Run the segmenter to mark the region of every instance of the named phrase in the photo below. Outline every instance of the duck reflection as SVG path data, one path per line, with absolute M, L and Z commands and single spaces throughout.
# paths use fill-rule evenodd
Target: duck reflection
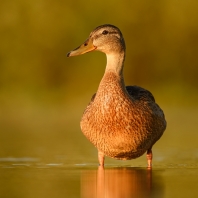
M 82 172 L 81 183 L 81 198 L 120 198 L 139 197 L 137 198 L 146 197 L 151 197 L 151 193 L 153 196 L 152 175 L 152 169 L 141 169 L 129 168 L 118 168 L 104 169 L 100 168 L 97 170 L 87 170 Z M 160 197 L 162 197 L 162 193 L 158 187 L 158 196 L 160 192 Z

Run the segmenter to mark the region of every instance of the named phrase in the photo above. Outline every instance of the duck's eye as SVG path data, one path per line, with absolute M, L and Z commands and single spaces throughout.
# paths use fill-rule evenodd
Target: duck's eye
M 106 30 L 105 29 L 102 33 L 103 35 L 107 35 L 109 32 Z

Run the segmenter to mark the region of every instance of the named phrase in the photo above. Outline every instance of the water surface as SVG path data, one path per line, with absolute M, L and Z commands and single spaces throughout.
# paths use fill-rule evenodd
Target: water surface
M 45 198 L 49 197 L 92 198 L 127 198 L 136 197 L 140 198 L 147 197 L 165 198 L 172 197 L 197 197 L 198 195 L 197 187 L 198 179 L 198 164 L 172 164 L 161 166 L 155 166 L 152 170 L 145 167 L 119 166 L 107 164 L 104 169 L 100 168 L 95 164 L 46 164 L 39 162 L 35 162 L 29 159 L 21 161 L 13 160 L 13 157 L 12 162 L 1 162 L 0 167 L 0 197 L 9 198 L 13 197 L 18 198 Z

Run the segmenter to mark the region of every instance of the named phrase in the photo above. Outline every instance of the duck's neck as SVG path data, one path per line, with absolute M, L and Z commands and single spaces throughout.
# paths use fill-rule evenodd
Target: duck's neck
M 113 93 L 115 89 L 119 89 L 123 91 L 125 90 L 125 85 L 123 75 L 123 70 L 124 60 L 125 56 L 124 53 L 121 53 L 117 54 L 107 54 L 107 63 L 105 72 L 103 77 L 101 81 L 99 86 L 98 91 L 104 93 Z
M 107 63 L 105 73 L 112 72 L 113 72 L 119 76 L 119 77 L 123 78 L 123 68 L 124 64 L 125 54 L 123 51 L 122 53 L 118 53 L 106 54 L 107 59 Z

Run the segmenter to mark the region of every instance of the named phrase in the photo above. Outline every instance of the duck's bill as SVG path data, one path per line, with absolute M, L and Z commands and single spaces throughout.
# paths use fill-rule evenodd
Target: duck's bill
M 77 48 L 71 51 L 67 54 L 67 57 L 80 55 L 83 54 L 84 54 L 91 51 L 96 50 L 97 47 L 93 45 L 92 39 L 87 39 L 84 43 Z

